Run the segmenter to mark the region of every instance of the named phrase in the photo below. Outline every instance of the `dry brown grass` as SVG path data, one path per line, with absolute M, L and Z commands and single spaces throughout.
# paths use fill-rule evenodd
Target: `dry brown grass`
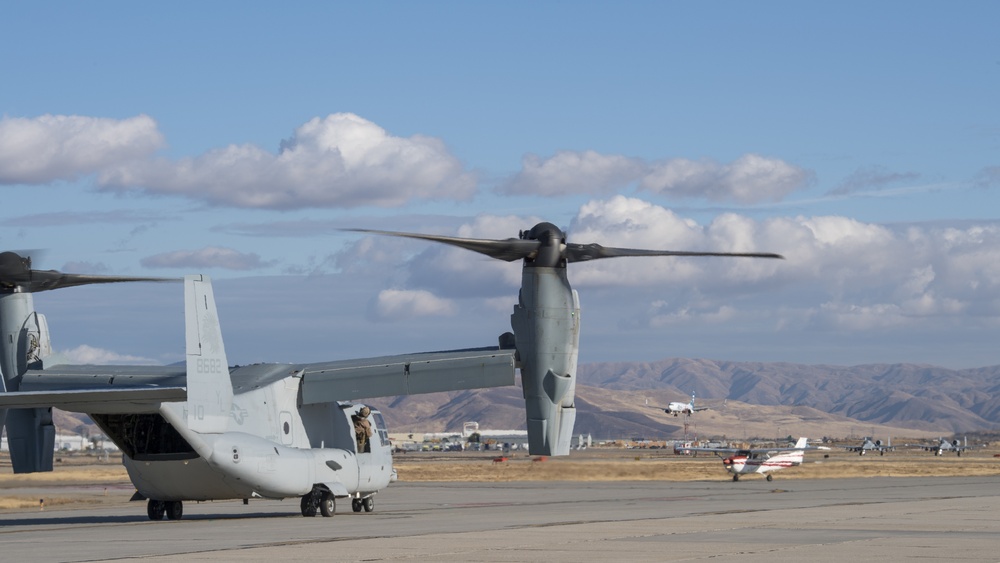
M 507 461 L 495 463 L 492 457 L 477 455 L 454 456 L 417 454 L 396 457 L 394 464 L 402 481 L 457 481 L 488 482 L 565 480 L 580 481 L 660 480 L 665 481 L 714 480 L 729 478 L 718 458 L 710 455 L 699 457 L 678 456 L 667 453 L 650 453 L 639 450 L 619 450 L 608 452 L 596 452 L 578 456 L 576 452 L 568 458 L 534 458 L 525 455 L 508 457 Z M 903 477 L 1000 475 L 1000 459 L 992 458 L 992 452 L 979 452 L 959 457 L 952 455 L 938 457 L 926 452 L 895 452 L 880 456 L 863 456 L 832 450 L 828 452 L 808 452 L 803 466 L 780 471 L 780 478 L 857 478 L 884 476 Z

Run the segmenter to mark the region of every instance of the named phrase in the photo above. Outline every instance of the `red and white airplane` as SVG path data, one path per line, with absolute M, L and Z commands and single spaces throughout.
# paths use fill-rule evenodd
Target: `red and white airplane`
M 780 448 L 747 449 L 727 448 L 684 448 L 690 451 L 698 451 L 711 452 L 722 457 L 724 468 L 733 475 L 733 481 L 738 481 L 741 475 L 757 473 L 766 475 L 766 480 L 771 482 L 772 478 L 771 472 L 786 468 L 800 465 L 803 461 L 805 450 L 818 449 L 830 449 L 826 447 L 808 446 L 806 437 L 800 437 L 794 447 Z M 723 458 L 721 454 L 731 454 Z

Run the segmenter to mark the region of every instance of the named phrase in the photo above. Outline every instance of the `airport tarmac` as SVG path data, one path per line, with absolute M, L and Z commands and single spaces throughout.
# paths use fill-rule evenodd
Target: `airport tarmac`
M 0 553 L 5 561 L 81 561 L 141 559 L 159 561 L 244 561 L 325 559 L 339 561 L 452 561 L 501 562 L 520 561 L 579 562 L 584 561 L 809 560 L 813 561 L 933 559 L 955 561 L 1000 561 L 1000 489 L 997 477 L 961 477 L 780 480 L 780 475 L 772 482 L 751 478 L 740 481 L 633 482 L 395 483 L 377 496 L 374 513 L 355 513 L 342 501 L 334 518 L 302 518 L 296 501 L 185 503 L 183 520 L 152 522 L 145 516 L 145 502 L 41 511 L 18 510 L 0 514 Z

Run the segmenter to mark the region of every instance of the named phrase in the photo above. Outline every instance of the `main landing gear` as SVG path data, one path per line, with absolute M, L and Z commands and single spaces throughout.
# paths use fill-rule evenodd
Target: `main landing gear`
M 178 520 L 182 518 L 183 512 L 183 508 L 182 501 L 162 501 L 149 499 L 147 505 L 147 514 L 150 520 L 158 521 L 163 519 L 164 515 L 170 520 Z
M 326 490 L 315 488 L 310 492 L 303 496 L 300 503 L 301 512 L 304 517 L 315 517 L 318 511 L 324 517 L 331 517 L 335 515 L 335 499 L 332 493 Z
M 357 498 L 352 500 L 352 510 L 357 513 L 363 510 L 366 512 L 372 512 L 374 509 L 374 499 L 371 495 L 363 498 Z

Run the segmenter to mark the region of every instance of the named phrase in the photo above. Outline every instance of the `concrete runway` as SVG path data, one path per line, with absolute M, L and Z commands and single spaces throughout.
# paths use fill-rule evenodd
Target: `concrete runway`
M 183 520 L 152 522 L 145 516 L 145 502 L 111 507 L 0 513 L 0 557 L 5 561 L 77 561 L 146 559 L 160 561 L 262 561 L 322 559 L 341 561 L 544 561 L 548 562 L 737 560 L 742 561 L 836 561 L 934 559 L 953 561 L 1000 561 L 1000 490 L 997 477 L 782 480 L 779 473 L 772 483 L 751 476 L 736 484 L 728 480 L 689 482 L 633 482 L 395 483 L 377 496 L 374 513 L 352 513 L 348 503 L 340 502 L 334 518 L 302 518 L 296 500 L 204 503 L 185 503 Z

